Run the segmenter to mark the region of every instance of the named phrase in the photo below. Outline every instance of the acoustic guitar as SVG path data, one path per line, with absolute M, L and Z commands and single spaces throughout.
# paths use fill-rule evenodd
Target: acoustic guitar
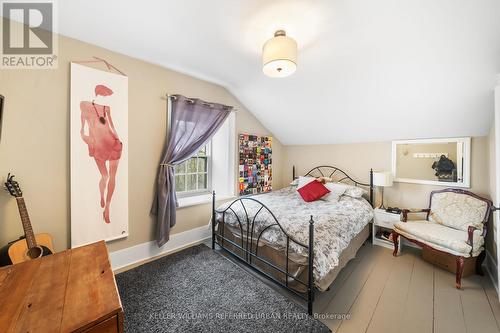
M 9 193 L 16 198 L 24 232 L 24 236 L 17 240 L 9 243 L 0 250 L 0 266 L 19 263 L 42 257 L 54 253 L 52 238 L 49 234 L 34 234 L 21 189 L 18 182 L 14 180 L 14 175 L 9 174 L 5 186 Z

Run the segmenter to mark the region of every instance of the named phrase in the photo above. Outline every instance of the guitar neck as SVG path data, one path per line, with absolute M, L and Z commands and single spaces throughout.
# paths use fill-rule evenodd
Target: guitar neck
M 25 235 L 28 247 L 28 248 L 32 248 L 37 246 L 37 245 L 34 233 L 31 224 L 28 212 L 26 207 L 25 202 L 23 197 L 16 197 L 17 204 L 21 219 L 23 228 Z

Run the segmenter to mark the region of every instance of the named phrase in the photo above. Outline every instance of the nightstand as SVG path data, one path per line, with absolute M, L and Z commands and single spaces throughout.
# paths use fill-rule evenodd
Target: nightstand
M 384 210 L 376 208 L 374 211 L 374 217 L 372 227 L 372 240 L 373 244 L 385 247 L 393 250 L 394 248 L 393 242 L 380 237 L 380 232 L 392 232 L 393 226 L 396 223 L 400 221 L 400 214 L 389 213 Z M 401 240 L 398 245 L 398 252 L 402 251 L 401 250 Z

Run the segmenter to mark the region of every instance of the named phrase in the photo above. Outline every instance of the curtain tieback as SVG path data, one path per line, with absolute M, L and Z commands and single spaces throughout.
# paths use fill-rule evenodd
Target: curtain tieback
M 174 167 L 176 165 L 172 164 L 166 163 L 161 163 L 160 166 Z

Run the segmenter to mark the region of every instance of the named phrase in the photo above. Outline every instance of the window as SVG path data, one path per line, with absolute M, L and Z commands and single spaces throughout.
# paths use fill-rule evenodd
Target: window
M 211 191 L 215 191 L 218 200 L 233 198 L 235 194 L 236 186 L 236 165 L 237 154 L 236 146 L 237 140 L 235 126 L 235 116 L 233 112 L 213 137 L 208 145 L 199 151 L 197 155 L 175 168 L 176 176 L 176 191 L 180 208 L 209 203 L 212 199 Z
M 180 196 L 186 196 L 197 195 L 203 193 L 209 193 L 211 190 L 211 144 L 209 144 L 199 150 L 197 154 L 181 164 L 175 166 L 175 179 L 176 193 Z

